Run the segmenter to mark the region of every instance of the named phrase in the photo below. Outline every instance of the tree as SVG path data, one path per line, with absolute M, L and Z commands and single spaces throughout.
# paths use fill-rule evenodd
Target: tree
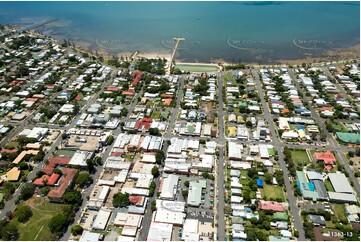
M 89 182 L 92 180 L 92 179 L 89 173 L 87 172 L 83 172 L 79 174 L 75 181 L 75 184 L 82 188 Z
M 251 128 L 252 126 L 252 122 L 251 121 L 247 121 L 246 123 L 246 127 Z
M 273 179 L 273 175 L 272 174 L 267 172 L 268 173 L 265 173 L 264 179 L 267 184 L 271 184 Z
M 51 188 L 47 186 L 46 186 L 41 189 L 41 193 L 46 196 L 46 195 L 50 192 Z
M 128 193 L 122 194 L 124 193 L 118 193 L 113 196 L 113 200 L 112 202 L 114 207 L 125 207 L 129 205 L 130 204 L 129 195 Z
M 35 191 L 35 185 L 34 187 L 33 183 L 28 183 L 24 184 L 22 188 L 20 193 L 20 197 L 22 200 L 26 200 L 32 197 Z
M 68 204 L 80 204 L 82 203 L 82 199 L 81 194 L 79 191 L 73 190 L 69 190 L 71 191 L 66 192 L 63 197 L 63 201 Z
M 149 128 L 149 131 L 150 135 L 160 136 L 160 132 L 158 128 Z
M 183 197 L 187 197 L 188 195 L 188 190 L 182 190 L 182 195 Z
M 152 197 L 153 196 L 155 191 L 156 185 L 155 181 L 153 181 L 150 183 L 149 190 L 149 196 Z
M 112 135 L 110 135 L 107 139 L 106 141 L 107 145 L 111 145 L 112 144 L 114 140 L 114 136 Z
M 39 170 L 39 172 L 38 170 L 36 174 L 37 178 L 41 178 L 45 173 L 43 171 Z
M 156 160 L 157 164 L 161 164 L 164 158 L 164 152 L 161 150 L 157 150 L 156 155 Z
M 61 135 L 62 139 L 67 139 L 68 137 L 67 133 L 63 132 L 65 133 L 62 133 L 62 137 Z
M 83 231 L 83 227 L 79 225 L 74 225 L 71 229 L 71 233 L 75 236 L 77 235 L 82 234 Z
M 21 162 L 19 165 L 20 170 L 25 170 L 29 169 L 29 165 L 25 162 Z
M 156 211 L 156 202 L 154 199 L 151 203 L 151 208 L 152 212 Z
M 2 230 L 2 240 L 5 241 L 14 241 L 18 240 L 19 236 L 19 233 L 17 228 L 16 227 L 13 223 L 8 223 Z
M 48 227 L 52 233 L 61 234 L 59 233 L 63 232 L 66 227 L 67 223 L 67 217 L 65 215 L 61 214 L 57 214 L 51 219 L 48 225 Z
M 355 153 L 356 152 L 350 151 L 348 153 L 349 157 L 354 157 Z
M 62 175 L 62 171 L 60 169 L 56 168 L 53 170 L 53 173 L 57 174 Z
M 189 181 L 185 181 L 184 184 L 184 186 L 188 188 L 189 186 Z
M 30 206 L 24 205 L 25 206 L 20 206 L 16 211 L 16 216 L 18 217 L 18 221 L 22 223 L 26 223 L 30 218 L 33 214 L 30 208 Z
M 159 175 L 159 170 L 157 166 L 153 166 L 152 170 L 151 171 L 154 178 L 158 177 Z

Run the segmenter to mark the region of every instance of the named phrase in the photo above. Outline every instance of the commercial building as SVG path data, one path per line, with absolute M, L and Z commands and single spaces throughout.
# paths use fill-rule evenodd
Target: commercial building
M 152 242 L 171 241 L 172 239 L 172 237 L 173 225 L 168 223 L 160 223 L 152 221 L 150 226 L 149 229 L 147 240 L 148 241 Z
M 178 175 L 169 174 L 168 176 L 163 179 L 161 191 L 160 196 L 161 199 L 168 200 L 174 200 L 175 196 L 177 192 L 178 183 L 179 177 Z
M 189 184 L 189 190 L 188 195 L 187 204 L 191 206 L 196 206 L 196 207 L 200 206 L 201 202 L 202 190 L 206 188 L 206 180 L 200 180 L 196 181 L 191 181 Z

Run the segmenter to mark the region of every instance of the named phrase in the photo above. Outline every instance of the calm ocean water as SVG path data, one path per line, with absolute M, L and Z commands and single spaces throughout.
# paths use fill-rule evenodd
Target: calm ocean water
M 221 58 L 228 61 L 259 62 L 263 63 L 272 62 L 279 59 L 290 59 L 301 58 L 307 55 L 318 55 L 324 51 L 342 47 L 349 47 L 359 43 L 360 29 L 360 7 L 359 2 L 0 2 L 0 23 L 22 23 L 27 26 L 53 18 L 60 18 L 57 22 L 38 28 L 44 33 L 82 43 L 86 42 L 92 49 L 105 50 L 110 53 L 131 52 L 138 50 L 149 52 L 170 52 L 173 45 L 172 37 L 184 37 L 185 41 L 180 44 L 177 59 L 185 61 L 209 61 Z

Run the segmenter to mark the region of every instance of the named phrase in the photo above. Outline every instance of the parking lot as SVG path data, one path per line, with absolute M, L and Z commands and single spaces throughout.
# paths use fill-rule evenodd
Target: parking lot
M 213 222 L 214 215 L 213 210 L 205 209 L 198 208 L 188 207 L 187 212 L 187 218 L 192 219 L 197 219 L 201 222 Z

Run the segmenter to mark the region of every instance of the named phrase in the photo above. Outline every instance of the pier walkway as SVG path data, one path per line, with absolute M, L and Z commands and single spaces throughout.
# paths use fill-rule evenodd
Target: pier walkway
M 176 51 L 178 47 L 180 41 L 184 41 L 186 39 L 184 38 L 173 38 L 173 41 L 177 42 L 176 43 L 172 53 L 171 58 L 169 62 L 169 65 L 167 70 L 166 73 L 167 74 L 169 75 L 171 72 L 171 70 L 173 62 L 174 56 L 175 58 Z

